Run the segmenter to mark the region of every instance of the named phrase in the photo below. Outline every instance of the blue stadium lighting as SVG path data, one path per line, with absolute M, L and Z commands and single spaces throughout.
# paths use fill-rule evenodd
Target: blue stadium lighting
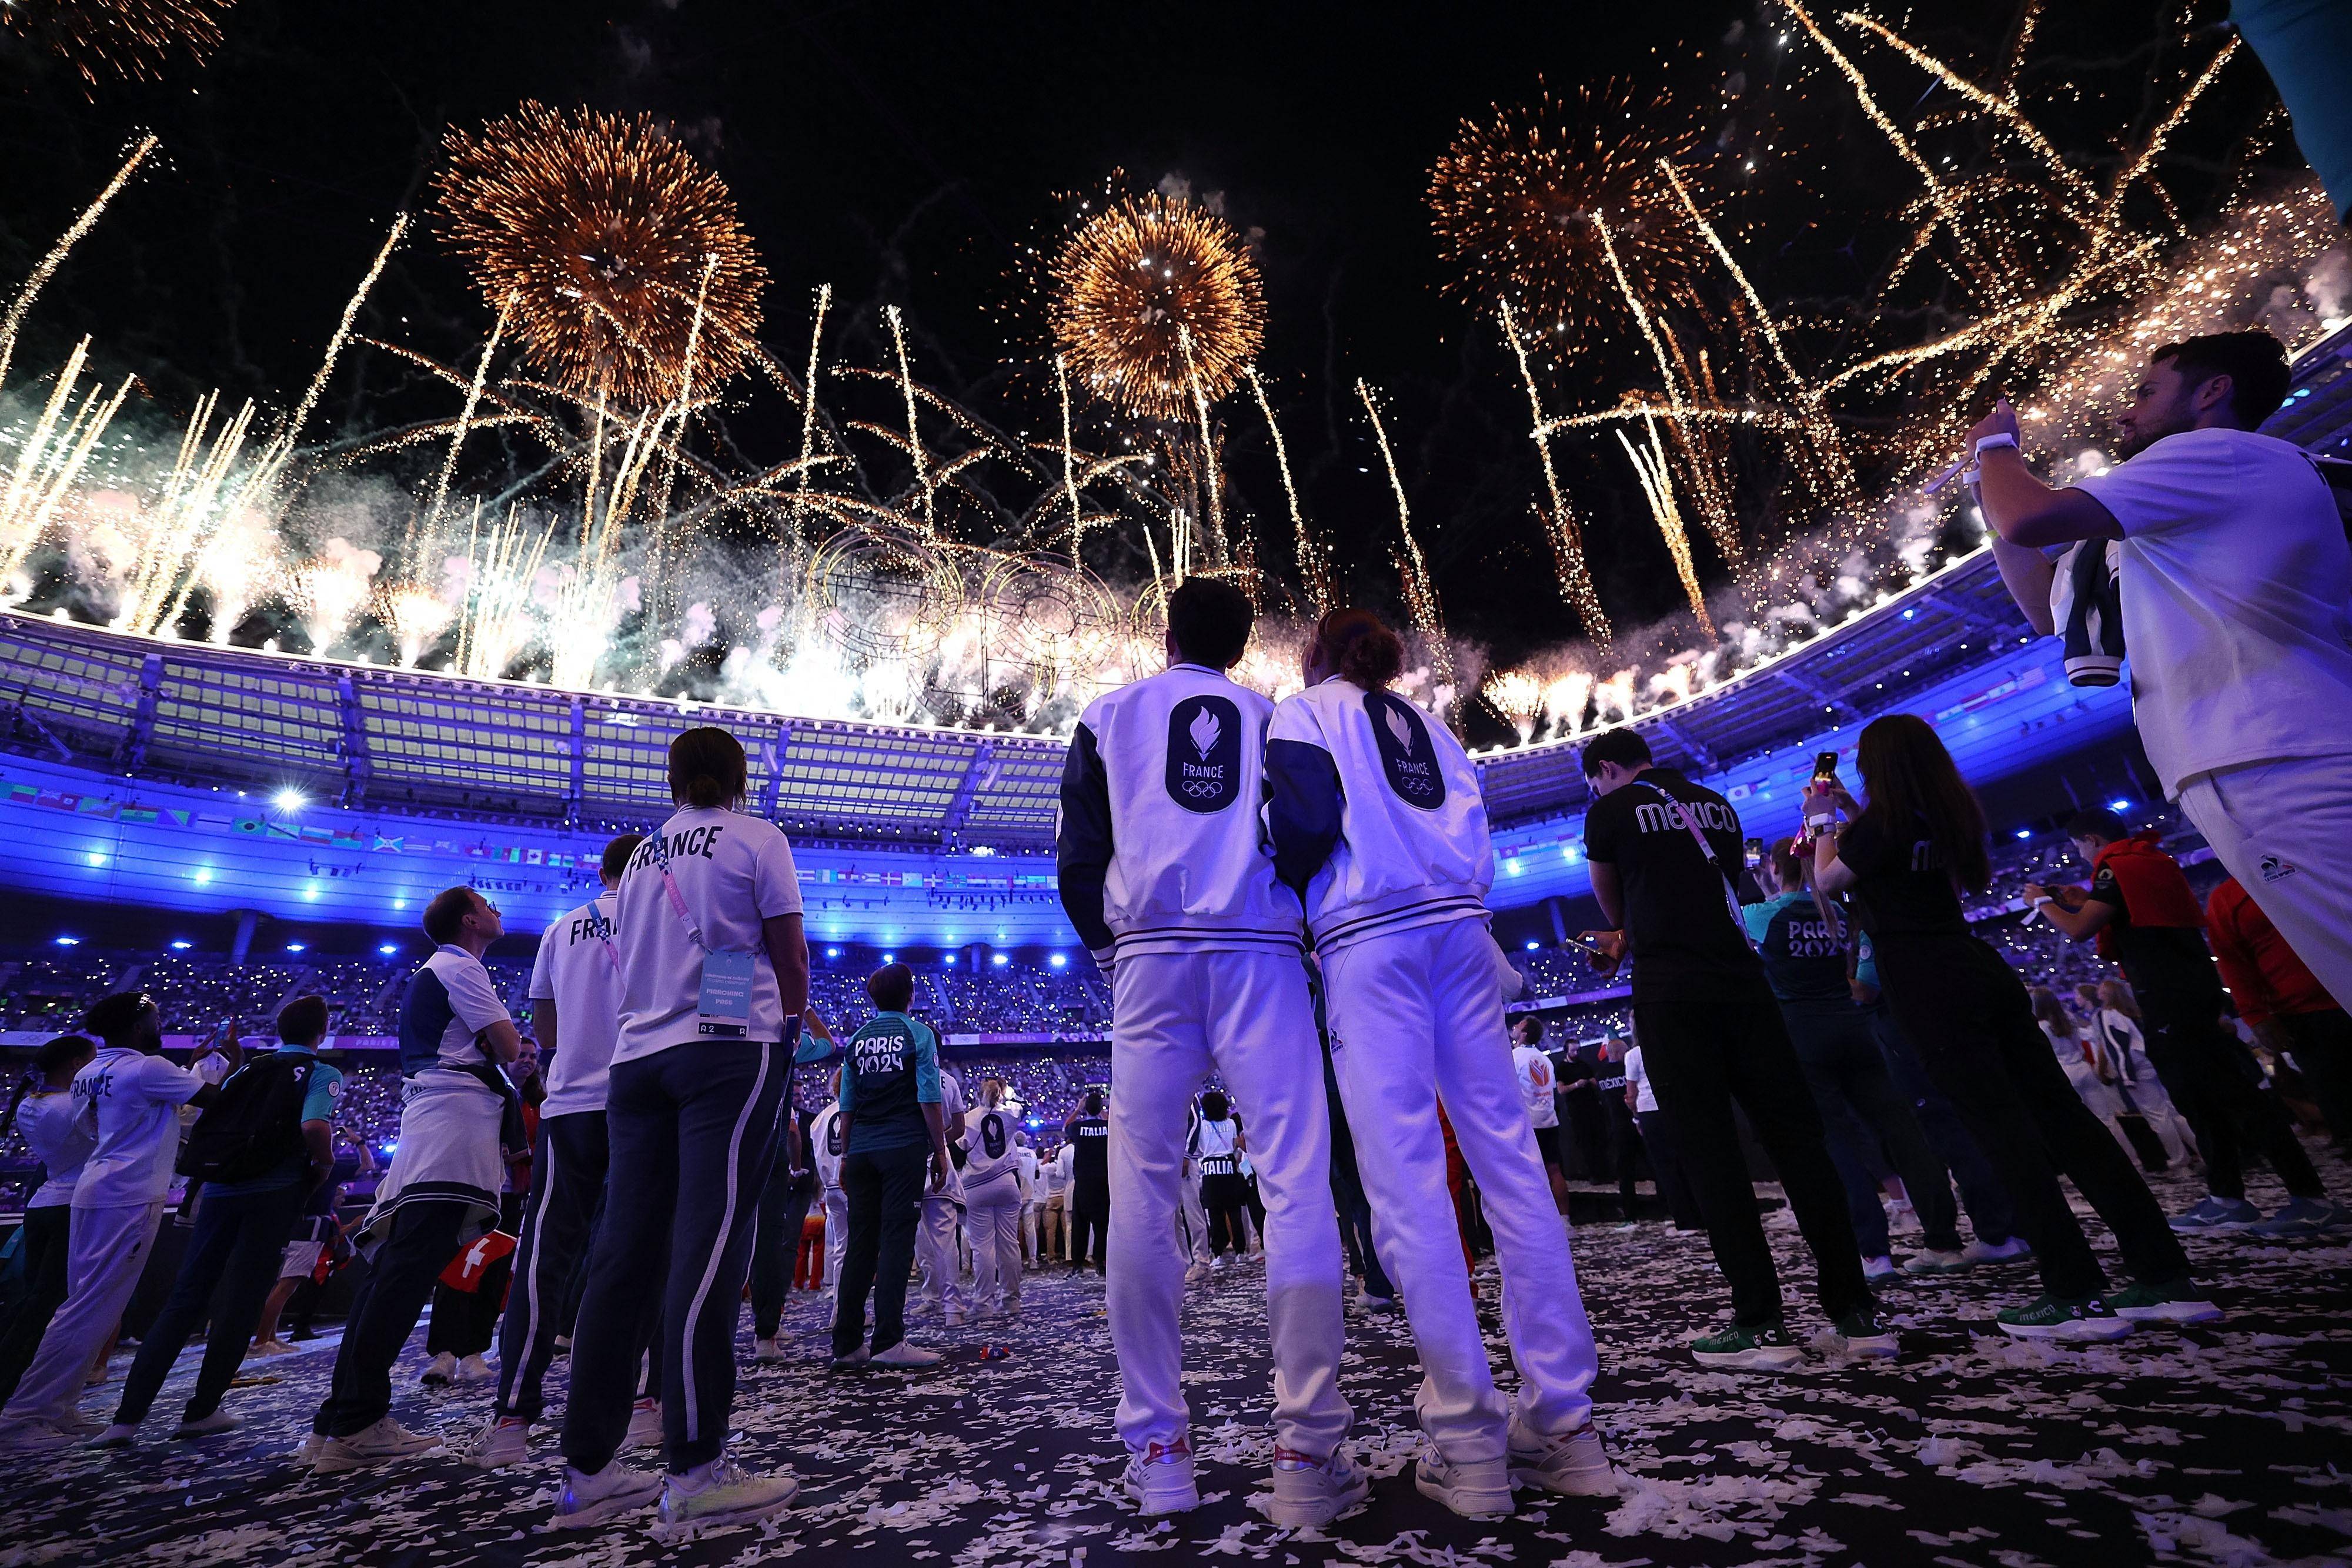
M 887 966 L 896 962 L 895 954 L 890 952 L 885 952 L 881 956 L 882 963 Z
M 1525 944 L 1525 950 L 1529 951 L 1537 951 L 1539 945 L 1536 940 L 1528 940 Z
M 184 939 L 176 939 L 168 944 L 173 951 L 184 951 L 189 949 L 194 946 L 191 941 Z
M 214 873 L 211 867 L 198 867 L 194 873 L 194 880 L 198 886 L 209 885 L 213 879 Z
M 830 959 L 838 959 L 841 950 L 836 946 L 828 946 L 825 950 L 825 956 Z
M 394 911 L 404 911 L 407 907 L 408 900 L 404 897 L 397 897 L 393 901 L 392 907 Z
M 384 956 L 393 956 L 399 951 L 398 945 L 391 943 L 385 943 L 379 946 L 378 952 Z
M 398 1145 L 397 1141 L 391 1141 L 382 1145 L 383 1152 L 387 1155 L 396 1152 Z
M 298 790 L 289 788 L 278 790 L 273 797 L 273 804 L 281 811 L 289 813 L 299 812 L 307 803 L 305 797 Z
M 1066 967 L 1067 960 L 1066 955 L 1057 952 L 1050 956 L 1048 961 L 1051 967 L 1058 969 Z
M 311 883 L 305 885 L 304 898 L 309 901 L 317 901 L 320 895 L 320 890 L 317 883 Z
M 286 945 L 286 951 L 294 954 L 299 954 L 307 951 L 307 944 L 299 942 L 290 942 Z
M 1522 874 L 1524 869 L 1521 862 L 1516 858 L 1512 858 L 1506 861 L 1505 867 L 1507 873 L 1514 876 Z
M 2031 840 L 2033 831 L 2029 828 L 2021 828 L 2016 831 L 2015 836 L 2019 841 Z
M 953 967 L 957 961 L 954 954 L 948 954 L 943 956 L 943 964 L 947 967 Z
M 61 946 L 74 946 L 79 945 L 80 939 L 68 935 L 61 935 L 55 938 L 55 945 Z
M 2117 799 L 2110 802 L 2110 810 L 2118 812 L 2127 811 L 2131 809 L 2132 803 L 2128 799 Z
M 1001 952 L 992 954 L 991 962 L 992 967 L 1005 967 L 1009 962 L 1009 956 Z

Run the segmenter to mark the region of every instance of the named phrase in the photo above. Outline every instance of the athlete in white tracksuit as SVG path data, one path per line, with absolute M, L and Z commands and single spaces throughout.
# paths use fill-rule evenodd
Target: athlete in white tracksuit
M 1287 1527 L 1324 1522 L 1361 1499 L 1369 1483 L 1341 1446 L 1351 1415 L 1337 1384 L 1343 1341 L 1340 1249 L 1329 1186 L 1329 1124 L 1301 953 L 1301 904 L 1276 880 L 1262 826 L 1263 740 L 1272 705 L 1223 674 L 1243 654 L 1252 621 L 1247 601 L 1232 584 L 1192 579 L 1170 596 L 1169 669 L 1095 700 L 1083 713 L 1065 766 L 1058 853 L 1060 895 L 1073 925 L 1113 982 L 1113 1098 L 1109 1111 L 1108 1313 L 1123 1388 L 1117 1426 L 1132 1457 L 1122 1483 L 1149 1514 L 1198 1505 L 1181 1372 L 1185 1260 L 1174 1241 L 1189 1103 L 1213 1068 L 1250 1112 L 1270 1230 L 1265 1287 L 1275 1366 L 1275 1491 L 1269 1515 Z
M 943 1322 L 953 1327 L 965 1321 L 966 1301 L 961 1281 L 961 1263 L 956 1230 L 966 1198 L 960 1169 L 950 1166 L 945 1186 L 940 1192 L 924 1192 L 916 1249 L 923 1301 L 942 1313 Z M 951 1146 L 961 1144 L 965 1129 L 967 1101 L 959 1080 L 943 1061 L 939 1063 L 941 1110 L 947 1141 Z
M 1507 1043 L 1485 902 L 1495 865 L 1477 777 L 1460 744 L 1444 726 L 1385 689 L 1403 663 L 1399 640 L 1367 612 L 1342 610 L 1324 618 L 1306 658 L 1307 688 L 1277 707 L 1269 735 L 1270 825 L 1282 881 L 1303 891 L 1325 981 L 1331 1053 L 1383 1264 L 1401 1288 L 1425 1374 L 1416 1404 L 1433 1453 L 1421 1459 L 1419 1487 L 1465 1514 L 1508 1512 L 1512 1478 L 1562 1492 L 1614 1490 L 1590 1419 L 1597 1356 L 1562 1226 L 1548 1185 Z M 1506 1281 L 1505 1322 L 1521 1384 L 1515 1411 L 1496 1388 L 1463 1264 L 1437 1113 L 1441 1098 L 1479 1192 Z
M 1201 1276 L 1212 1263 L 1213 1252 L 1208 1241 L 1206 1212 L 1200 1195 L 1201 1169 L 1192 1154 L 1199 1119 L 1197 1105 L 1189 1107 L 1185 1146 L 1187 1153 L 1181 1172 L 1179 1188 L 1181 1206 L 1179 1239 L 1190 1257 L 1187 1281 Z
M 815 1169 L 820 1180 L 824 1243 L 824 1290 L 827 1300 L 832 1301 L 838 1281 L 848 1233 L 847 1197 L 841 1180 L 846 1137 L 839 1104 L 840 1070 L 836 1068 L 832 1076 L 829 1103 L 813 1120 L 809 1134 Z
M 1019 1155 L 1026 1141 L 1013 1114 L 1003 1108 L 1004 1085 L 1000 1078 L 984 1080 L 980 1109 L 968 1113 L 962 1142 L 968 1155 L 961 1176 L 965 1196 L 965 1228 L 973 1264 L 972 1308 L 978 1315 L 993 1316 L 1018 1313 L 1021 1281 Z

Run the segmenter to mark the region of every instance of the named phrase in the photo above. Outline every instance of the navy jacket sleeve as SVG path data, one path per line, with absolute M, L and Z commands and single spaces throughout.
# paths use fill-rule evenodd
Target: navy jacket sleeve
M 1324 747 L 1302 741 L 1273 739 L 1267 743 L 1268 824 L 1274 848 L 1277 877 L 1305 898 L 1310 882 L 1329 858 L 1340 837 L 1343 794 L 1335 760 Z
M 1068 749 L 1061 789 L 1060 821 L 1057 837 L 1057 876 L 1060 899 L 1076 932 L 1090 951 L 1099 953 L 1112 946 L 1113 936 L 1104 917 L 1104 885 L 1113 852 L 1112 823 L 1107 779 L 1092 732 L 1083 723 L 1076 727 Z

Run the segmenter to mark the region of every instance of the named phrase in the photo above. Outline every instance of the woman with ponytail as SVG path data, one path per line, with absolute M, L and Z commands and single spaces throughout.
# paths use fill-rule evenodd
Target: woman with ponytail
M 32 1358 L 51 1319 L 68 1294 L 68 1262 L 72 1197 L 82 1166 L 96 1145 L 95 1124 L 81 1115 L 69 1092 L 75 1074 L 95 1056 L 95 1043 L 79 1034 L 54 1038 L 37 1050 L 32 1068 L 19 1082 L 0 1124 L 15 1124 L 44 1168 L 44 1183 L 27 1201 L 23 1225 L 23 1267 L 26 1294 L 0 1337 L 0 1404 L 5 1403 Z
M 1495 864 L 1477 777 L 1459 742 L 1443 723 L 1391 691 L 1405 663 L 1401 639 L 1369 611 L 1348 609 L 1325 615 L 1305 653 L 1306 690 L 1278 704 L 1268 735 L 1269 820 L 1277 876 L 1300 893 L 1327 988 L 1331 1061 L 1351 1128 L 1381 1262 L 1401 1288 L 1426 1376 L 1417 1404 L 1428 1446 L 1417 1468 L 1418 1489 L 1466 1516 L 1510 1513 L 1512 1482 L 1581 1496 L 1613 1491 L 1615 1484 L 1590 1417 L 1596 1354 L 1569 1250 L 1523 1100 L 1505 1028 L 1498 951 L 1485 908 Z M 1496 1387 L 1454 1231 L 1438 1109 L 1441 1097 L 1484 1203 L 1506 1279 L 1505 1322 L 1520 1382 L 1516 1410 Z

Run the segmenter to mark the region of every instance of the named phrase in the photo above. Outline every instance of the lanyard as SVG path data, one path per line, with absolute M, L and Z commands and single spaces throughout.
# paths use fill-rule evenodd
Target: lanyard
M 672 873 L 667 844 L 667 822 L 653 837 L 654 858 L 663 882 L 667 902 L 693 945 L 706 954 L 712 951 L 706 941 L 700 927 Z M 612 945 L 607 937 L 606 944 L 609 952 Z M 614 956 L 617 967 L 617 955 Z
M 1749 936 L 1736 886 L 1698 823 L 1695 813 L 1686 803 L 1680 800 L 1655 784 L 1639 781 L 1664 802 L 1671 816 L 1678 818 L 1700 850 L 1706 862 L 1719 873 L 1727 907 L 1735 929 L 1750 948 L 1754 947 L 1753 938 Z

